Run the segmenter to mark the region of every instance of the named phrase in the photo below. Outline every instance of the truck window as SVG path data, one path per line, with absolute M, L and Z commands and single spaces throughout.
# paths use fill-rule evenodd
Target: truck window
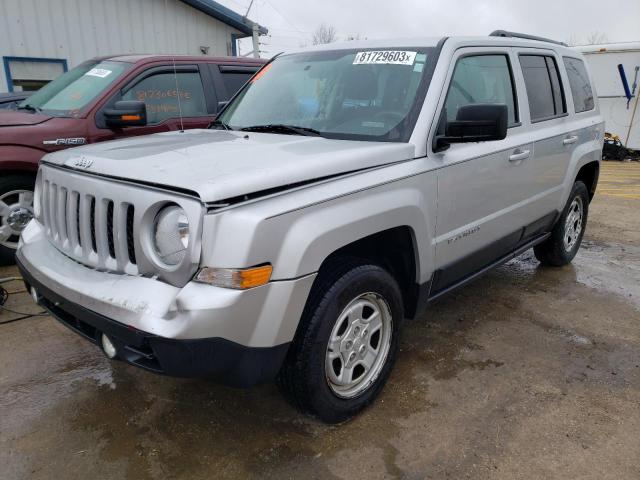
M 64 117 L 69 117 L 73 116 L 101 94 L 129 68 L 130 64 L 120 62 L 102 61 L 104 62 L 88 61 L 65 73 L 46 85 L 22 102 L 21 106 L 25 107 L 30 106 L 43 111 L 48 114 Z
M 448 122 L 455 120 L 459 108 L 466 105 L 478 103 L 506 104 L 508 109 L 508 123 L 511 127 L 518 122 L 514 94 L 515 90 L 507 55 L 491 55 L 481 55 L 467 56 L 459 59 L 456 64 L 445 102 L 445 109 Z
M 122 100 L 136 100 L 146 103 L 148 124 L 157 124 L 167 119 L 179 116 L 179 107 L 181 108 L 183 117 L 195 117 L 208 115 L 203 88 L 199 72 L 168 72 L 164 71 L 147 77 L 136 84 L 122 95 Z
M 552 56 L 540 55 L 520 55 L 520 62 L 525 82 L 530 112 L 531 121 L 533 122 L 550 119 L 560 116 L 566 113 L 566 107 L 559 74 L 555 60 Z
M 223 99 L 227 100 L 230 98 L 248 81 L 255 72 L 222 72 L 221 76 L 226 88 L 228 94 L 228 98 Z
M 573 100 L 575 111 L 577 113 L 592 110 L 595 106 L 592 89 L 586 69 L 583 61 L 577 58 L 563 57 L 563 59 L 566 69 Z

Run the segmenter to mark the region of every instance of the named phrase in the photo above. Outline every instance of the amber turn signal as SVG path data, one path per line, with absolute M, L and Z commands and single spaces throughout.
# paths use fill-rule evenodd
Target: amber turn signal
M 121 120 L 126 121 L 138 121 L 141 119 L 140 115 L 122 115 L 121 118 Z
M 216 286 L 234 289 L 247 289 L 257 287 L 265 284 L 269 282 L 273 269 L 270 264 L 260 266 L 246 269 L 232 269 L 205 267 L 200 270 L 195 278 L 196 281 L 210 284 Z

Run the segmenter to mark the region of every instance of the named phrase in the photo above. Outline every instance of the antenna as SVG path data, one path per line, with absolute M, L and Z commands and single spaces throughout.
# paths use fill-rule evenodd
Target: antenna
M 249 13 L 254 2 L 254 0 L 251 0 L 251 1 L 249 5 L 245 14 L 245 20 L 248 17 Z
M 178 103 L 179 116 L 180 122 L 180 131 L 184 133 L 183 117 L 181 107 L 180 93 L 178 80 L 177 76 L 177 72 L 175 58 L 172 53 L 172 58 L 174 78 L 176 87 L 176 95 Z M 164 1 L 166 10 L 168 6 L 167 0 Z M 174 34 L 175 36 L 175 31 Z
M 173 68 L 174 77 L 176 86 L 176 95 L 178 103 L 179 116 L 180 122 L 181 132 L 184 132 L 183 117 L 181 107 L 180 93 L 178 81 L 176 68 L 175 57 L 172 56 Z

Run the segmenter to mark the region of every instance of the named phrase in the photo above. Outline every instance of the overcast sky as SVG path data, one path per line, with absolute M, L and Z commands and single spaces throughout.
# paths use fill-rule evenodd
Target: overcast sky
M 414 36 L 485 35 L 496 29 L 513 30 L 575 43 L 584 43 L 591 32 L 601 32 L 608 42 L 640 41 L 640 0 L 424 0 L 255 0 L 248 17 L 269 29 L 269 36 L 261 37 L 263 57 L 306 44 L 310 45 L 313 32 L 321 22 L 335 26 L 338 37 L 344 39 L 349 35 L 359 35 L 364 38 L 381 38 Z M 217 0 L 240 14 L 245 13 L 251 0 Z M 251 50 L 250 41 L 242 40 L 241 54 Z

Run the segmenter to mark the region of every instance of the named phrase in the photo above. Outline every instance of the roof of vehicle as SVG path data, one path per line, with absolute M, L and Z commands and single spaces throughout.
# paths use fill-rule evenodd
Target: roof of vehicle
M 286 53 L 293 53 L 315 51 L 324 51 L 348 49 L 376 49 L 419 48 L 426 48 L 435 47 L 444 38 L 447 45 L 452 43 L 456 46 L 488 46 L 497 45 L 523 47 L 531 47 L 553 49 L 565 52 L 573 52 L 570 48 L 552 40 L 514 37 L 516 36 L 489 36 L 462 36 L 440 37 L 416 37 L 381 39 L 369 39 L 319 45 L 293 50 Z
M 263 59 L 247 58 L 243 57 L 194 55 L 146 54 L 117 54 L 106 56 L 96 57 L 92 60 L 102 61 L 107 60 L 141 64 L 174 59 L 179 62 L 216 63 L 226 64 L 233 63 L 237 63 L 247 65 L 263 65 L 267 60 Z

